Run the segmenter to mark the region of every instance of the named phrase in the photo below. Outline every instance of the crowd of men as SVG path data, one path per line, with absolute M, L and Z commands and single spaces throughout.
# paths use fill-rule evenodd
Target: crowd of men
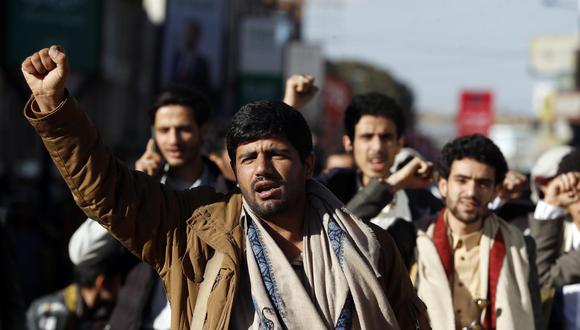
M 535 202 L 524 208 L 516 205 L 526 178 L 511 170 L 495 142 L 481 135 L 462 136 L 448 141 L 434 165 L 404 145 L 405 113 L 395 100 L 378 92 L 354 96 L 344 114 L 343 156 L 352 161 L 346 167 L 329 169 L 316 176 L 311 131 L 299 110 L 318 92 L 312 77 L 296 75 L 287 80 L 284 101 L 255 101 L 236 111 L 229 125 L 209 122 L 211 108 L 203 95 L 184 87 L 171 88 L 158 95 L 151 112 L 152 137 L 132 170 L 116 159 L 99 138 L 98 131 L 65 88 L 69 70 L 67 56 L 58 45 L 34 53 L 22 63 L 22 72 L 33 94 L 23 113 L 40 137 L 80 208 L 89 216 L 73 236 L 68 247 L 75 274 L 74 284 L 32 303 L 25 318 L 29 329 L 397 329 L 580 329 L 580 213 L 580 150 L 562 146 L 541 156 L 531 174 Z

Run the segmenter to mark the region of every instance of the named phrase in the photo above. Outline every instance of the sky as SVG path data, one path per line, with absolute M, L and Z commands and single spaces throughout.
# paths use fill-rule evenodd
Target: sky
M 305 42 L 321 44 L 324 55 L 330 59 L 352 59 L 365 61 L 387 70 L 398 79 L 408 84 L 415 92 L 417 109 L 421 112 L 451 113 L 457 110 L 460 90 L 465 88 L 478 89 L 490 89 L 494 92 L 496 112 L 517 115 L 532 116 L 532 96 L 535 82 L 540 78 L 529 67 L 529 46 L 532 39 L 537 36 L 572 35 L 577 33 L 580 23 L 576 2 L 572 0 L 476 0 L 423 1 L 415 0 L 396 1 L 388 0 L 305 0 L 303 27 L 303 35 Z

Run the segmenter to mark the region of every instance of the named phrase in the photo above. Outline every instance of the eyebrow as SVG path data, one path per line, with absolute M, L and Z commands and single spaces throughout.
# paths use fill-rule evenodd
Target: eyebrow
M 286 148 L 268 147 L 269 148 L 265 148 L 264 153 L 269 156 L 274 155 L 280 154 L 284 154 L 286 155 L 290 153 L 290 149 Z M 240 159 L 241 158 L 248 157 L 253 157 L 258 154 L 258 151 L 254 150 L 246 152 L 239 154 Z
M 394 133 L 390 132 L 371 132 L 373 131 L 365 132 L 364 131 L 357 134 L 360 136 L 371 136 L 378 135 L 381 137 L 394 137 L 395 135 Z
M 475 181 L 479 183 L 493 183 L 493 179 L 487 178 L 474 178 L 474 182 Z M 459 179 L 471 179 L 471 177 L 469 176 L 464 175 L 460 174 L 456 174 L 452 177 Z

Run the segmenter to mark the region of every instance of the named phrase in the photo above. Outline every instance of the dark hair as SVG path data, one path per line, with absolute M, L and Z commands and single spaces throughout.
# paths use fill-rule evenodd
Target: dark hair
M 436 166 L 440 176 L 448 180 L 452 163 L 457 160 L 461 160 L 466 158 L 473 159 L 479 162 L 490 166 L 495 169 L 495 185 L 502 183 L 508 170 L 508 165 L 500 149 L 488 138 L 479 134 L 475 134 L 457 138 L 447 143 L 443 148 Z
M 354 142 L 355 126 L 363 115 L 381 116 L 391 120 L 395 124 L 397 131 L 397 138 L 400 138 L 403 134 L 406 127 L 404 110 L 398 105 L 394 99 L 386 95 L 379 93 L 374 92 L 366 94 L 358 95 L 353 97 L 345 112 L 344 119 L 344 130 L 346 135 Z
M 557 175 L 558 175 L 570 172 L 575 172 L 580 171 L 580 150 L 574 148 L 565 156 L 561 160 L 558 166 Z
M 226 138 L 228 154 L 231 160 L 232 166 L 235 169 L 236 150 L 239 145 L 249 143 L 263 138 L 280 137 L 286 138 L 298 152 L 300 159 L 304 162 L 307 156 L 312 153 L 313 149 L 312 138 L 311 132 L 302 114 L 290 106 L 280 101 L 258 101 L 247 104 L 234 114 L 231 125 Z
M 193 112 L 195 122 L 199 126 L 207 123 L 211 112 L 211 106 L 205 96 L 200 92 L 187 86 L 181 85 L 174 85 L 161 92 L 157 97 L 150 112 L 151 124 L 153 125 L 155 121 L 155 116 L 158 109 L 164 106 L 173 105 L 178 105 L 186 107 Z

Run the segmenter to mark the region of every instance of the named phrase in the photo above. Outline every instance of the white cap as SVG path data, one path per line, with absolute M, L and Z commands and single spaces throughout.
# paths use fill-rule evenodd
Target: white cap
M 572 151 L 573 147 L 562 145 L 564 146 L 557 146 L 549 149 L 542 154 L 540 156 L 532 168 L 530 173 L 531 181 L 530 179 L 531 197 L 533 202 L 537 203 L 539 199 L 539 188 L 537 185 L 536 178 L 541 178 L 548 179 L 557 176 L 558 167 L 562 159 Z
M 69 242 L 69 256 L 73 264 L 77 266 L 84 264 L 92 265 L 98 263 L 103 260 L 112 255 L 119 252 L 120 246 L 118 242 L 99 224 L 95 221 L 91 219 L 87 219 L 75 232 L 72 236 Z

